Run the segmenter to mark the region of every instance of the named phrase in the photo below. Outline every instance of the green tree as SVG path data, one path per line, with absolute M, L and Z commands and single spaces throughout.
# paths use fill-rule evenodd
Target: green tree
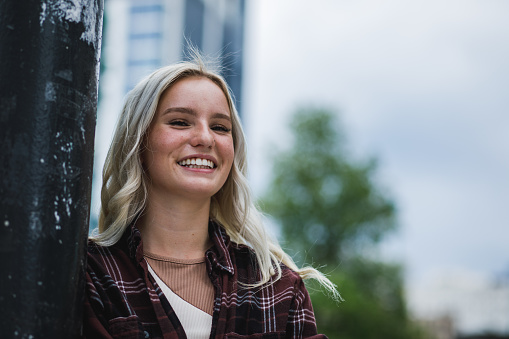
M 376 246 L 383 236 L 396 229 L 394 204 L 384 191 L 378 187 L 375 181 L 376 164 L 374 160 L 364 161 L 354 161 L 344 148 L 344 136 L 334 113 L 321 109 L 303 109 L 296 113 L 290 127 L 294 140 L 292 149 L 275 153 L 272 183 L 260 203 L 263 209 L 275 219 L 281 227 L 283 246 L 287 248 L 298 263 L 308 262 L 326 266 L 332 281 L 336 283 L 345 301 L 339 304 L 320 293 L 314 292 L 316 286 L 310 285 L 319 330 L 333 338 L 349 339 L 360 338 L 366 339 L 375 338 L 407 339 L 421 337 L 409 319 L 404 299 L 401 268 L 397 265 L 380 262 L 374 259 Z

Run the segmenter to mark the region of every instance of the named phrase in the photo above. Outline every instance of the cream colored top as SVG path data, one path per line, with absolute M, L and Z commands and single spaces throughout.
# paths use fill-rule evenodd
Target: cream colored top
M 210 315 L 196 307 L 186 301 L 173 292 L 161 279 L 154 271 L 149 263 L 148 265 L 149 271 L 152 275 L 170 303 L 185 331 L 187 338 L 192 339 L 206 339 L 210 337 L 212 322 L 212 315 Z

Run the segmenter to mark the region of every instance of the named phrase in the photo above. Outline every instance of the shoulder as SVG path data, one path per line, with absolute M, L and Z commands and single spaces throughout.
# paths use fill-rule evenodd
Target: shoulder
M 117 244 L 109 246 L 104 246 L 97 243 L 93 240 L 89 238 L 87 246 L 87 259 L 94 263 L 95 261 L 104 262 L 105 260 L 114 259 L 120 257 L 126 254 Z
M 89 260 L 89 265 L 101 263 L 104 265 L 110 265 L 114 262 L 122 263 L 123 262 L 127 263 L 136 261 L 139 256 L 138 254 L 141 250 L 141 237 L 138 230 L 133 226 L 131 226 L 126 228 L 118 239 L 114 241 L 108 238 L 108 240 L 104 240 L 100 237 L 88 239 L 87 250 L 87 260 Z
M 237 244 L 232 242 L 230 248 L 231 256 L 239 273 L 239 278 L 243 276 L 242 272 L 249 272 L 249 276 L 255 276 L 259 279 L 261 274 L 254 250 L 249 246 L 241 244 Z M 274 275 L 268 283 L 275 290 L 291 290 L 295 292 L 305 289 L 303 281 L 299 274 L 282 263 L 278 263 L 281 272 L 281 276 L 278 280 L 277 275 Z M 253 283 L 256 281 L 250 281 L 246 283 Z
M 256 262 L 256 256 L 254 250 L 250 247 L 246 245 L 242 244 L 238 244 L 232 241 L 231 240 L 228 244 L 228 249 L 229 253 L 235 261 L 235 263 L 247 263 L 247 262 L 251 263 Z
M 301 304 L 309 295 L 307 291 L 303 280 L 301 276 L 296 272 L 282 264 L 280 265 L 281 271 L 281 278 L 276 280 L 275 276 L 272 278 L 275 280 L 274 285 L 275 290 L 280 291 L 284 291 L 292 296 L 293 302 L 297 304 Z
M 109 276 L 115 279 L 119 277 L 133 276 L 138 276 L 135 261 L 123 247 L 119 243 L 109 246 L 103 246 L 89 239 L 87 249 L 87 273 L 99 277 Z

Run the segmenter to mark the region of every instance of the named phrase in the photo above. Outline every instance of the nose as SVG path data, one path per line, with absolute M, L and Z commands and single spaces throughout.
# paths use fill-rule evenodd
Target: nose
M 211 148 L 214 144 L 214 137 L 211 130 L 210 130 L 208 126 L 204 125 L 200 125 L 196 127 L 195 127 L 193 135 L 190 142 L 191 146 L 196 147 L 202 146 L 204 147 Z

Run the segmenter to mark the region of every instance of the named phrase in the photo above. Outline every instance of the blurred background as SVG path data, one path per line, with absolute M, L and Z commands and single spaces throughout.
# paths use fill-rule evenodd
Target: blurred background
M 156 68 L 182 59 L 187 38 L 206 54 L 223 59 L 225 77 L 234 91 L 248 140 L 250 180 L 253 191 L 268 215 L 267 221 L 276 236 L 300 264 L 311 263 L 322 268 L 337 283 L 345 301 L 335 305 L 318 291 L 312 293 L 319 329 L 331 338 L 509 338 L 509 22 L 508 0 L 389 1 L 361 0 L 105 0 L 105 13 L 90 229 L 96 227 L 100 200 L 101 171 L 124 96 L 140 78 Z

